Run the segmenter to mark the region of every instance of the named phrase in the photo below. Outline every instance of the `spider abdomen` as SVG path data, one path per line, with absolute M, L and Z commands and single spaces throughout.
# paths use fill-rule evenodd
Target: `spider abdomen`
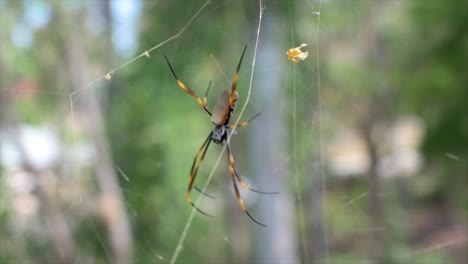
M 231 113 L 235 107 L 237 102 L 238 96 L 237 92 L 234 92 L 234 101 L 231 107 L 229 103 L 230 98 L 230 94 L 228 90 L 224 90 L 218 99 L 211 116 L 211 121 L 216 125 L 221 126 L 219 125 L 224 125 L 229 119 Z

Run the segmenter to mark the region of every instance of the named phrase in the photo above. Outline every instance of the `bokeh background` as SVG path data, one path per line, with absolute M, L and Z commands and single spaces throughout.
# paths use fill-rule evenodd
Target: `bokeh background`
M 369 1 L 351 0 L 264 1 L 107 1 L 1 1 L 0 6 L 1 169 L 0 212 L 0 263 L 414 263 L 468 263 L 468 1 L 419 0 Z M 201 198 L 198 206 L 217 218 L 209 218 L 197 213 L 191 219 L 192 207 L 184 200 L 192 159 L 213 126 L 196 101 L 178 87 L 162 57 L 167 54 L 181 80 L 202 97 L 210 80 L 214 81 L 207 102 L 211 110 L 222 90 L 228 88 L 245 43 L 248 47 L 241 69 L 238 88 L 240 99 L 233 120 L 237 119 L 242 105 L 249 99 L 242 121 L 261 111 L 262 115 L 245 128 L 239 128 L 231 139 L 237 170 L 254 189 L 281 192 L 277 195 L 264 195 L 243 191 L 242 195 L 251 214 L 268 227 L 255 225 L 240 208 L 234 194 L 223 147 L 212 144 L 195 184 L 202 189 L 211 173 L 212 177 L 205 191 L 217 199 Z M 307 59 L 297 64 L 288 60 L 285 52 L 306 42 Z M 256 60 L 253 64 L 260 11 L 263 9 Z M 191 192 L 195 201 L 200 193 Z

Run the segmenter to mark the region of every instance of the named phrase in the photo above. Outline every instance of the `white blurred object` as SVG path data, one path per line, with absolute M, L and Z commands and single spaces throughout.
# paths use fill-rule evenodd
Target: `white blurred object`
M 39 201 L 36 196 L 32 195 L 33 194 L 25 193 L 27 194 L 17 195 L 14 196 L 12 201 L 13 207 L 18 214 L 26 216 L 35 214 L 38 210 L 40 205 Z
M 418 172 L 422 165 L 423 161 L 422 155 L 419 151 L 419 146 L 423 138 L 425 128 L 423 122 L 419 119 L 415 117 L 406 117 L 399 119 L 390 131 L 388 136 L 390 147 L 390 153 L 381 158 L 379 169 L 381 175 L 385 177 L 400 176 L 408 176 L 413 175 Z
M 379 152 L 379 166 L 378 170 L 383 177 L 408 176 L 413 175 L 418 172 L 422 165 L 423 159 L 419 150 L 419 146 L 424 136 L 425 128 L 423 123 L 418 117 L 403 117 L 396 121 L 382 138 L 386 139 L 380 142 L 376 142 L 378 149 L 386 149 L 384 153 Z M 342 177 L 360 175 L 367 173 L 370 165 L 370 158 L 365 143 L 357 131 L 350 130 L 339 133 L 327 149 L 327 161 L 333 174 Z
M 60 157 L 60 143 L 59 138 L 53 130 L 45 127 L 41 127 L 26 125 L 21 125 L 18 131 L 18 139 L 29 163 L 36 169 L 43 169 L 48 168 L 56 164 Z M 16 169 L 21 167 L 23 163 L 21 155 L 21 151 L 15 144 L 10 135 L 2 134 L 2 143 L 0 147 L 1 159 L 0 159 L 2 166 L 11 169 Z
M 327 155 L 328 163 L 333 174 L 342 177 L 362 174 L 368 170 L 370 161 L 367 153 L 365 144 L 361 137 L 356 133 L 352 131 L 348 131 L 344 132 L 341 132 L 333 141 L 329 146 Z
M 22 170 L 17 170 L 12 173 L 9 175 L 11 176 L 6 178 L 7 184 L 11 189 L 14 193 L 22 194 L 27 193 L 29 193 L 33 191 L 35 186 L 34 176 L 32 175 L 26 171 Z

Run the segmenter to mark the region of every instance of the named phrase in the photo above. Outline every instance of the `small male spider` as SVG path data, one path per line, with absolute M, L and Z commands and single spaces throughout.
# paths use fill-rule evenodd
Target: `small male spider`
M 164 56 L 167 63 L 178 85 L 185 91 L 197 100 L 198 103 L 211 118 L 214 127 L 196 154 L 191 168 L 188 188 L 186 192 L 186 200 L 197 210 L 201 213 L 211 217 L 215 217 L 204 212 L 195 205 L 192 200 L 190 194 L 193 187 L 201 193 L 210 197 L 195 186 L 194 182 L 198 171 L 203 162 L 206 153 L 211 141 L 217 144 L 227 144 L 227 155 L 231 177 L 235 193 L 239 204 L 243 211 L 256 223 L 262 226 L 267 226 L 254 219 L 248 211 L 242 199 L 237 184 L 237 180 L 244 189 L 263 194 L 275 194 L 278 192 L 264 192 L 253 189 L 247 186 L 236 171 L 230 144 L 228 129 L 247 126 L 253 119 L 260 115 L 260 112 L 247 121 L 239 123 L 238 125 L 228 125 L 231 115 L 237 104 L 238 96 L 236 89 L 239 71 L 247 46 L 247 44 L 243 50 L 237 69 L 232 82 L 231 90 L 224 90 L 220 96 L 212 113 L 207 108 L 207 95 L 211 85 L 211 80 L 209 83 L 205 96 L 202 100 L 178 78 L 174 70 L 166 56 Z

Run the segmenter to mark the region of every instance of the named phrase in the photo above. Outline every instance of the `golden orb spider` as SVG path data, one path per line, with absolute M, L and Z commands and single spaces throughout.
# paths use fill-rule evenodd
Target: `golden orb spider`
M 231 85 L 231 90 L 225 90 L 221 93 L 212 113 L 207 108 L 207 95 L 211 85 L 210 81 L 203 100 L 200 98 L 179 79 L 165 54 L 164 57 L 177 83 L 182 89 L 195 98 L 198 103 L 211 118 L 214 127 L 196 154 L 191 168 L 188 188 L 186 192 L 186 199 L 196 210 L 205 215 L 211 217 L 215 217 L 208 214 L 196 207 L 191 198 L 190 194 L 193 187 L 201 193 L 212 198 L 213 197 L 204 193 L 193 184 L 199 169 L 203 162 L 206 153 L 211 141 L 217 144 L 221 144 L 225 143 L 227 146 L 227 155 L 231 177 L 235 193 L 239 204 L 243 211 L 256 223 L 262 226 L 266 226 L 255 219 L 248 211 L 242 199 L 237 184 L 237 180 L 244 189 L 262 194 L 276 194 L 279 192 L 262 192 L 248 187 L 236 171 L 230 144 L 228 130 L 234 128 L 247 126 L 253 119 L 260 115 L 260 112 L 247 121 L 239 123 L 238 125 L 229 125 L 229 121 L 232 113 L 237 105 L 238 95 L 236 89 L 239 71 L 247 46 L 247 44 L 243 50 L 238 66 Z

